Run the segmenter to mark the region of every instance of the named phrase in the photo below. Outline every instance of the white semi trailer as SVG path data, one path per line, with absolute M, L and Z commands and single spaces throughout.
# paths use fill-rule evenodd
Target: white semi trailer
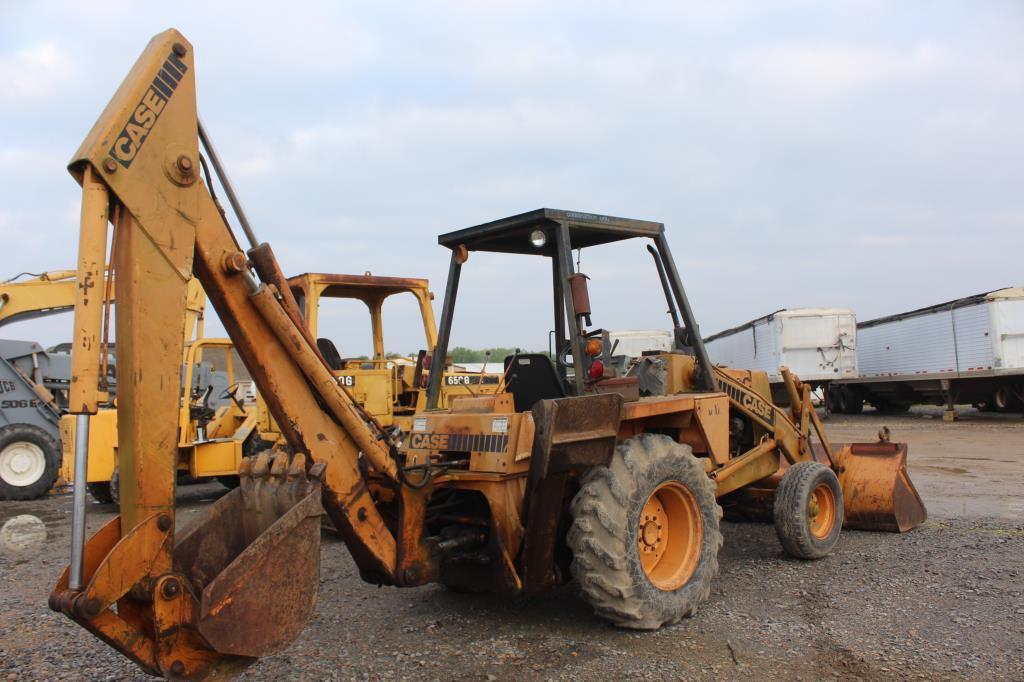
M 1021 410 L 1024 387 L 1024 287 L 1014 287 L 988 292 L 860 323 L 856 326 L 859 372 L 856 378 L 838 380 L 831 385 L 829 400 L 835 412 L 858 413 L 866 402 L 883 411 L 900 412 L 917 403 L 947 405 L 947 418 L 955 417 L 954 404 L 973 404 L 983 409 L 1012 412 Z
M 858 362 L 856 343 L 856 320 L 853 311 L 843 308 L 800 308 L 780 310 L 705 338 L 705 346 L 713 362 L 727 367 L 766 371 L 777 401 L 789 402 L 782 385 L 781 367 L 787 367 L 801 379 L 816 388 L 827 388 L 832 381 L 857 378 Z

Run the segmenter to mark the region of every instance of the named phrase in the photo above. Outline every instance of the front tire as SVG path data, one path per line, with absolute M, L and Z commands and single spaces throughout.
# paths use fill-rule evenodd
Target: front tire
M 61 451 L 59 443 L 53 436 L 43 429 L 30 424 L 13 424 L 0 429 L 0 498 L 11 500 L 32 500 L 45 495 L 53 485 L 58 476 L 61 462 Z
M 775 494 L 774 507 L 774 518 L 777 535 L 784 550 L 792 556 L 802 559 L 819 559 L 829 554 L 838 541 L 844 517 L 843 495 L 838 479 L 831 469 L 817 461 L 803 461 L 789 467 L 783 475 Z
M 712 581 L 718 570 L 718 554 L 722 541 L 719 525 L 722 513 L 715 496 L 716 488 L 691 448 L 662 435 L 644 434 L 619 443 L 608 466 L 594 467 L 584 476 L 580 490 L 571 504 L 573 523 L 566 538 L 573 555 L 571 571 L 596 613 L 619 627 L 635 629 L 655 629 L 695 614 L 699 605 L 709 597 Z

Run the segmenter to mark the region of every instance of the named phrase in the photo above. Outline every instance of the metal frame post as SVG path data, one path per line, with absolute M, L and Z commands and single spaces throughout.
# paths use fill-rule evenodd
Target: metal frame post
M 427 410 L 436 409 L 444 371 L 454 311 L 461 271 L 461 264 L 457 258 L 457 249 L 452 252 L 437 342 L 433 349 L 432 354 L 427 393 Z
M 714 374 L 714 369 L 706 350 L 697 324 L 683 287 L 678 271 L 676 267 L 665 235 L 662 231 L 655 239 L 656 244 L 662 261 L 665 267 L 686 329 L 689 344 L 694 348 L 698 362 L 701 368 L 700 381 L 707 390 L 718 391 L 718 384 Z
M 553 352 L 557 355 L 566 344 L 566 335 L 564 311 L 564 288 L 560 276 L 559 261 L 556 255 L 550 258 L 552 271 L 553 302 L 555 347 Z M 564 367 L 556 362 L 556 369 L 563 384 L 567 381 L 567 374 Z
M 563 295 L 570 339 L 573 349 L 574 382 L 577 395 L 584 395 L 584 373 L 582 357 L 583 349 L 573 298 L 571 292 L 569 279 L 574 273 L 571 257 L 571 239 L 568 225 L 559 222 L 556 232 L 556 248 L 562 288 L 567 294 Z

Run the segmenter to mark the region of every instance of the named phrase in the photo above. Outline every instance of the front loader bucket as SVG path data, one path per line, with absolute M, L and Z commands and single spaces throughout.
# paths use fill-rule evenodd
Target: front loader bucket
M 240 486 L 206 509 L 176 544 L 174 554 L 175 569 L 186 576 L 200 600 L 193 624 L 210 646 L 220 654 L 255 657 L 276 653 L 289 645 L 303 629 L 315 607 L 319 582 L 319 560 L 322 464 L 315 465 L 306 475 L 304 455 L 296 455 L 288 467 L 288 455 L 262 453 L 253 461 L 245 460 L 240 471 Z
M 839 479 L 844 494 L 845 516 L 844 527 L 872 531 L 906 532 L 927 520 L 927 511 L 907 471 L 907 443 L 880 442 L 844 444 L 836 448 L 835 460 L 840 467 Z

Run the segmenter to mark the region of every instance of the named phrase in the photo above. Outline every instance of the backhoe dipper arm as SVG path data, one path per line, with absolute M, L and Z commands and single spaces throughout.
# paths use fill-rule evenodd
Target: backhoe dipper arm
M 364 574 L 393 583 L 397 562 L 396 541 L 373 501 L 360 467 L 359 456 L 388 481 L 398 480 L 387 437 L 374 427 L 335 381 L 273 284 L 259 283 L 251 276 L 248 262 L 200 175 L 193 50 L 181 34 L 171 29 L 153 38 L 75 155 L 69 168 L 83 189 L 71 407 L 80 419 L 78 442 L 87 442 L 87 417 L 95 411 L 107 223 L 113 207 L 119 207 L 115 229 L 118 300 L 116 309 L 121 516 L 85 543 L 73 543 L 72 566 L 64 572 L 51 597 L 51 604 L 148 669 L 172 677 L 199 677 L 209 674 L 224 652 L 193 628 L 176 635 L 178 626 L 195 627 L 203 616 L 195 596 L 205 585 L 191 583 L 180 571 L 174 552 L 174 505 L 179 385 L 189 279 L 197 276 L 293 451 L 327 467 L 323 475 L 323 504 Z M 133 606 L 138 589 L 155 591 L 169 575 L 184 582 L 191 597 L 170 615 Z M 84 535 L 84 503 L 75 510 L 74 528 Z M 166 588 L 165 600 L 182 599 L 180 588 Z M 86 473 L 84 454 L 75 471 Z M 261 256 L 265 265 L 272 256 L 265 248 Z M 76 483 L 76 496 L 86 488 Z

